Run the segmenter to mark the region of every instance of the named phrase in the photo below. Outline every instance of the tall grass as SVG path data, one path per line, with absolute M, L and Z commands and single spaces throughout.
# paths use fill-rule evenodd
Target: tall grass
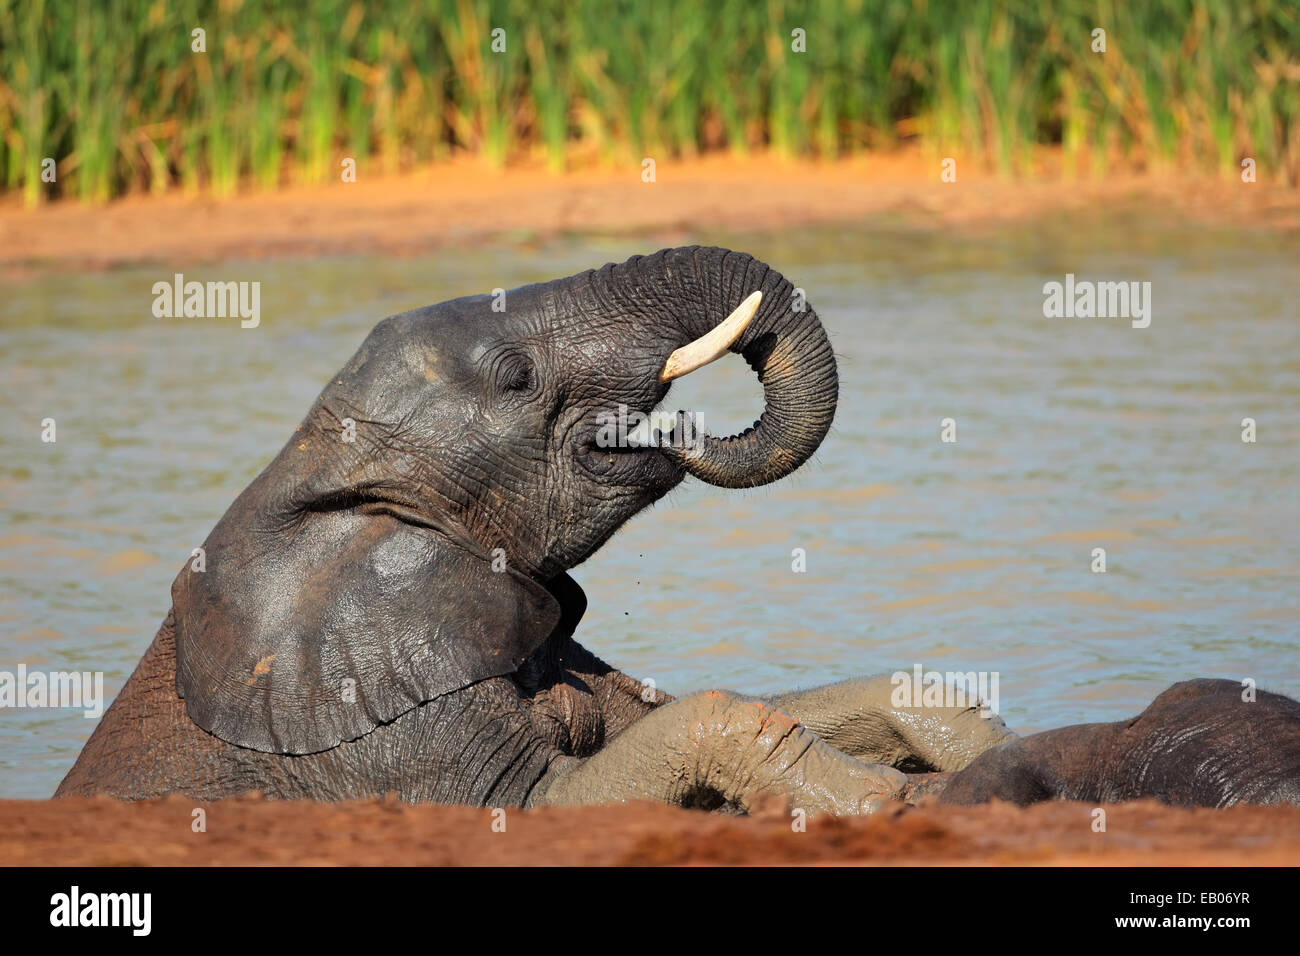
M 184 190 L 222 195 L 244 188 L 332 180 L 348 156 L 365 172 L 395 172 L 457 153 L 474 154 L 495 167 L 530 154 L 561 170 L 576 152 L 612 163 L 722 149 L 771 149 L 783 155 L 835 156 L 917 140 L 932 154 L 962 156 L 1013 175 L 1030 168 L 1039 145 L 1060 145 L 1069 171 L 1173 165 L 1234 172 L 1244 155 L 1256 158 L 1261 177 L 1300 183 L 1300 7 L 1292 0 L 1057 0 L 918 0 L 911 4 L 865 0 L 656 0 L 431 0 L 421 3 L 314 0 L 300 7 L 273 0 L 0 0 L 0 186 L 34 203 L 54 194 L 96 201 L 134 191 Z M 57 161 L 57 183 L 40 181 L 45 156 Z M 206 53 L 191 52 L 191 31 L 206 30 Z M 1107 51 L 1093 53 L 1091 31 L 1105 28 Z M 792 52 L 791 32 L 805 31 L 807 52 Z M 504 28 L 506 51 L 492 51 L 493 29 Z

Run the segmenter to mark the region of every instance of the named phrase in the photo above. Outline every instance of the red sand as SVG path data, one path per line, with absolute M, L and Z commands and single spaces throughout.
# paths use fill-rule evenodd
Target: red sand
M 1106 833 L 1093 833 L 1093 806 L 1053 801 L 1022 810 L 1003 803 L 980 807 L 899 806 L 874 817 L 809 819 L 806 832 L 793 832 L 786 808 L 772 804 L 746 819 L 646 804 L 504 812 L 505 832 L 494 832 L 491 810 L 368 800 L 338 804 L 268 801 L 254 796 L 203 804 L 179 797 L 130 804 L 105 798 L 49 801 L 0 801 L 0 865 L 292 865 L 873 864 L 1157 865 L 1259 866 L 1300 864 L 1300 807 L 1243 807 L 1221 810 L 1171 808 L 1149 801 L 1106 807 Z M 206 833 L 191 831 L 195 807 L 206 809 Z

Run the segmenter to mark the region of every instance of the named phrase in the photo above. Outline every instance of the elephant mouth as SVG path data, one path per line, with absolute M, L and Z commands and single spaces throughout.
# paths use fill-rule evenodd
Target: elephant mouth
M 644 416 L 638 425 L 627 434 L 627 446 L 621 451 L 632 452 L 647 450 L 658 450 L 670 455 L 677 451 L 693 449 L 701 444 L 701 416 L 692 411 L 677 410 L 674 414 L 657 407 Z
M 647 411 L 624 405 L 596 413 L 588 424 L 580 458 L 586 471 L 604 483 L 666 490 L 682 480 L 686 473 L 680 462 L 681 453 L 694 445 L 699 436 L 698 415 L 686 411 L 668 412 L 660 408 L 662 401 Z
M 671 387 L 671 382 L 717 360 L 727 354 L 752 321 L 763 298 L 762 291 L 754 291 L 717 326 L 669 354 L 657 377 L 658 397 L 652 408 L 642 409 L 620 404 L 615 412 L 608 410 L 595 414 L 593 436 L 589 441 L 584 458 L 590 471 L 606 480 L 619 480 L 620 474 L 628 484 L 658 483 L 652 479 L 680 481 L 687 471 L 686 461 L 699 455 L 704 445 L 701 415 L 681 410 L 672 413 L 660 408 Z

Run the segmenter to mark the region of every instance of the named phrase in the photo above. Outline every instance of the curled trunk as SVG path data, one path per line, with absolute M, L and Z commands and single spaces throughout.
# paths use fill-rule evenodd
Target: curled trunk
M 731 347 L 755 370 L 764 389 L 765 409 L 757 422 L 741 433 L 726 437 L 706 436 L 692 447 L 674 450 L 686 471 L 704 481 L 721 487 L 754 487 L 775 481 L 795 470 L 814 453 L 829 431 L 837 403 L 838 379 L 833 350 L 814 310 L 795 294 L 795 287 L 779 273 L 747 254 L 712 247 L 683 247 L 605 267 L 592 277 L 597 288 L 621 307 L 671 318 L 680 337 L 675 348 L 704 336 L 753 292 L 761 291 L 762 299 L 754 318 Z

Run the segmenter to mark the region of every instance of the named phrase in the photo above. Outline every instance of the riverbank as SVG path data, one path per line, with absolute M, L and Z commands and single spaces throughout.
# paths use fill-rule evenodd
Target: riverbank
M 774 807 L 744 819 L 646 804 L 504 812 L 504 832 L 496 832 L 491 810 L 370 800 L 336 804 L 270 801 L 248 796 L 204 804 L 180 797 L 130 803 L 105 798 L 38 801 L 0 801 L 0 865 L 643 865 L 722 864 L 1253 866 L 1300 865 L 1300 807 L 1240 807 L 1224 810 L 1170 808 L 1150 800 L 1106 807 L 1105 832 L 1094 832 L 1094 806 L 1054 801 L 1023 809 L 1002 803 L 978 807 L 898 807 L 873 817 L 810 819 L 805 832 L 793 832 L 786 809 Z M 204 808 L 205 833 L 192 830 L 198 807 Z
M 643 182 L 641 167 L 593 166 L 558 175 L 528 164 L 494 173 L 475 160 L 449 162 L 404 176 L 371 179 L 362 171 L 358 182 L 244 195 L 221 201 L 173 195 L 128 198 L 98 207 L 65 201 L 25 210 L 14 195 L 0 201 L 0 273 L 12 279 L 44 271 L 107 269 L 142 263 L 185 266 L 217 261 L 364 253 L 414 256 L 441 247 L 495 241 L 526 245 L 571 233 L 647 236 L 647 247 L 675 243 L 703 232 L 775 230 L 808 225 L 887 225 L 979 230 L 1042 217 L 1087 217 L 1125 212 L 1188 224 L 1300 231 L 1300 191 L 1277 184 L 1191 177 L 1160 171 L 1078 179 L 1064 174 L 1059 155 L 1045 151 L 1040 172 L 1033 179 L 1008 179 L 959 165 L 956 182 L 941 182 L 939 162 L 915 149 L 832 162 L 786 161 L 767 155 L 710 155 L 696 160 L 665 160 L 656 165 L 654 182 Z

